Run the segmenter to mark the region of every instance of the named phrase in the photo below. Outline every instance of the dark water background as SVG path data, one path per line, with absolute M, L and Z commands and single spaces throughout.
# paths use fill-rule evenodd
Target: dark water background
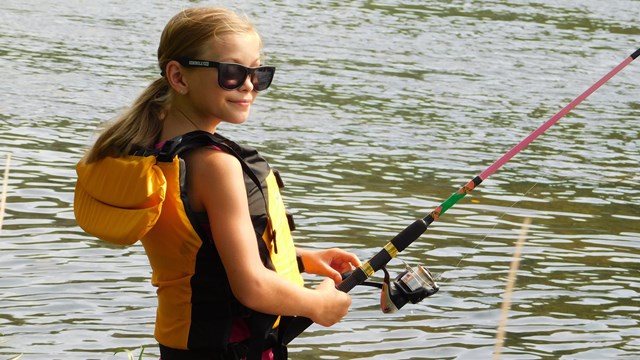
M 96 135 L 97 128 L 129 103 L 159 73 L 154 60 L 159 34 L 167 20 L 183 6 L 220 4 L 244 11 L 254 19 L 264 38 L 266 62 L 279 67 L 274 87 L 260 97 L 247 124 L 220 128 L 226 136 L 257 146 L 284 176 L 286 203 L 296 214 L 298 245 L 313 248 L 340 246 L 356 252 L 364 261 L 413 220 L 422 217 L 640 46 L 639 0 L 588 1 L 219 1 L 29 1 L 3 0 L 0 9 L 0 165 L 11 154 L 7 205 L 0 241 L 0 360 L 24 353 L 22 359 L 126 359 L 117 349 L 144 350 L 145 358 L 158 359 L 153 333 L 155 298 L 146 257 L 140 245 L 122 249 L 107 246 L 82 232 L 75 223 L 72 209 L 76 162 Z M 531 218 L 508 323 L 503 359 L 640 359 L 640 128 L 640 64 L 633 63 L 457 205 L 388 266 L 393 274 L 403 270 L 403 262 L 428 265 L 441 281 L 440 293 L 390 316 L 380 313 L 376 289 L 355 288 L 352 312 L 332 329 L 313 326 L 289 348 L 293 359 L 491 359 L 509 263 L 524 218 Z

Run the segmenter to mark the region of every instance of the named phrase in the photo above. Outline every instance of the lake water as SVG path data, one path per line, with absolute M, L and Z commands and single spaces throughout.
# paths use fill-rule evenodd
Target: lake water
M 251 16 L 264 36 L 266 62 L 278 66 L 274 87 L 259 98 L 247 125 L 221 127 L 221 133 L 259 148 L 284 177 L 286 203 L 296 216 L 298 246 L 312 248 L 345 247 L 367 260 L 401 229 L 429 212 L 639 47 L 638 0 L 580 1 L 527 0 L 360 1 L 247 1 L 217 1 Z M 391 315 L 381 314 L 377 289 L 363 287 L 354 288 L 352 311 L 332 329 L 313 325 L 289 346 L 292 359 L 488 359 L 492 356 L 510 261 L 525 217 L 533 220 L 526 238 L 506 330 L 502 359 L 640 359 L 640 63 L 633 63 L 450 210 L 420 238 L 388 265 L 394 275 L 405 265 L 426 264 L 438 278 L 442 289 L 434 296 Z M 159 358 L 153 335 L 155 300 L 148 264 L 141 245 L 116 249 L 81 232 L 73 217 L 74 166 L 96 135 L 99 125 L 125 107 L 159 73 L 154 59 L 159 35 L 167 20 L 184 6 L 214 4 L 206 1 L 169 1 L 2 0 L 0 14 L 0 166 L 11 153 L 6 209 L 0 235 L 0 358 L 45 359 L 126 359 L 125 348 L 152 360 Z M 309 277 L 310 287 L 319 280 Z

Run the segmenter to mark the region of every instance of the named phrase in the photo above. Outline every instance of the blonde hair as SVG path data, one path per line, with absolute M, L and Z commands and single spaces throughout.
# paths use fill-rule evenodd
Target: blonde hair
M 186 9 L 175 15 L 167 24 L 162 33 L 157 53 L 158 61 L 162 76 L 151 83 L 125 112 L 116 118 L 114 122 L 104 130 L 86 156 L 84 161 L 89 162 L 96 161 L 108 156 L 119 157 L 129 154 L 133 148 L 150 148 L 158 141 L 162 128 L 162 121 L 174 95 L 164 75 L 164 71 L 169 62 L 180 57 L 188 57 L 197 58 L 204 50 L 211 39 L 217 39 L 221 36 L 236 33 L 253 33 L 260 39 L 259 35 L 253 25 L 247 18 L 227 9 L 202 7 Z

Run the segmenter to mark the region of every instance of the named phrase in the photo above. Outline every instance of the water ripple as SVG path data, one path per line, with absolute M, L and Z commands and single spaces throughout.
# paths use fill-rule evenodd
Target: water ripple
M 580 1 L 570 5 L 555 1 L 451 1 L 432 3 L 410 0 L 350 1 L 279 1 L 270 3 L 229 1 L 220 3 L 249 13 L 264 36 L 266 62 L 279 66 L 273 88 L 258 99 L 250 121 L 241 127 L 222 125 L 222 133 L 257 147 L 283 175 L 285 203 L 295 212 L 297 244 L 308 248 L 345 247 L 367 260 L 403 228 L 429 212 L 637 48 L 638 29 L 632 0 Z M 364 287 L 354 288 L 352 310 L 344 321 L 329 329 L 315 325 L 293 342 L 289 351 L 295 359 L 490 359 L 512 252 L 524 218 L 532 218 L 519 269 L 502 357 L 510 359 L 572 359 L 631 358 L 639 356 L 640 233 L 637 226 L 640 215 L 640 140 L 637 64 L 633 63 L 458 204 L 387 267 L 395 275 L 404 269 L 404 263 L 428 265 L 441 284 L 440 292 L 418 304 L 408 304 L 396 314 L 380 314 L 378 290 Z M 6 153 L 12 154 L 6 211 L 0 236 L 0 357 L 9 358 L 23 352 L 26 358 L 103 359 L 118 350 L 146 347 L 145 354 L 158 357 L 153 330 L 156 300 L 143 247 L 109 247 L 79 230 L 73 216 L 74 167 L 102 123 L 114 117 L 150 81 L 158 76 L 155 53 L 160 30 L 170 15 L 193 2 L 102 2 L 78 4 L 67 0 L 42 6 L 31 2 L 5 0 L 0 7 L 0 63 L 8 80 L 0 84 L 0 166 Z M 309 275 L 306 280 L 313 286 L 320 280 Z

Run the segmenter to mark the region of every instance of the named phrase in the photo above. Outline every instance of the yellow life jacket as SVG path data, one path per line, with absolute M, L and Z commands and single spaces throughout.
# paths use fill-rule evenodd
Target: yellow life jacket
M 227 346 L 232 324 L 237 319 L 246 319 L 257 344 L 277 323 L 278 317 L 258 313 L 244 307 L 233 295 L 223 266 L 214 244 L 206 214 L 194 212 L 189 205 L 186 186 L 184 154 L 193 149 L 205 146 L 215 146 L 236 156 L 242 165 L 252 221 L 263 265 L 295 284 L 303 286 L 291 233 L 290 225 L 280 193 L 278 176 L 256 150 L 236 144 L 220 135 L 197 131 L 167 141 L 161 150 L 142 149 L 129 156 L 118 158 L 108 157 L 93 163 L 80 162 L 77 166 L 78 177 L 75 194 L 74 211 L 78 223 L 86 232 L 111 243 L 129 245 L 141 240 L 153 270 L 151 283 L 157 287 L 158 303 L 155 335 L 160 344 L 175 349 L 196 349 L 223 348 Z

